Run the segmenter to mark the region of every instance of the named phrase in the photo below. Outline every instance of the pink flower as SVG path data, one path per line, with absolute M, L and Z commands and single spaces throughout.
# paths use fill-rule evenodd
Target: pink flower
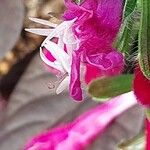
M 147 79 L 144 75 L 139 65 L 138 65 L 135 70 L 135 75 L 133 85 L 134 93 L 139 103 L 143 105 L 145 108 L 146 106 L 148 110 L 150 106 L 150 80 Z M 146 142 L 146 146 L 145 150 L 150 150 L 150 122 L 147 118 L 146 123 L 146 137 L 147 141 Z
M 58 73 L 63 79 L 63 80 L 56 90 L 57 94 L 63 91 L 64 89 L 69 87 L 70 95 L 73 99 L 79 101 L 83 100 L 80 75 L 84 76 L 85 72 L 81 71 L 81 64 L 84 66 L 94 67 L 97 71 L 97 73 L 100 72 L 99 76 L 106 76 L 115 75 L 121 72 L 123 68 L 123 58 L 122 54 L 112 47 L 113 42 L 119 30 L 121 24 L 122 4 L 122 0 L 116 0 L 114 4 L 114 0 L 84 0 L 81 5 L 77 5 L 70 0 L 66 0 L 65 3 L 67 10 L 64 14 L 63 17 L 65 21 L 58 25 L 54 24 L 44 20 L 34 18 L 30 18 L 32 21 L 43 24 L 49 26 L 49 29 L 27 29 L 27 31 L 41 35 L 46 36 L 46 38 L 42 44 L 40 53 L 43 61 L 49 66 L 49 70 L 57 75 Z M 57 37 L 58 41 L 54 43 L 53 39 L 56 39 Z M 86 70 L 86 77 L 90 73 Z M 96 75 L 93 74 L 94 77 L 98 77 L 98 74 Z
M 113 48 L 112 45 L 121 25 L 121 21 L 123 2 L 122 0 L 116 0 L 115 2 L 112 0 L 85 0 L 79 5 L 77 5 L 70 0 L 65 0 L 66 4 L 67 10 L 62 17 L 66 20 L 73 20 L 71 19 L 77 18 L 74 23 L 72 27 L 74 33 L 78 39 L 79 41 L 79 48 L 77 49 L 79 57 L 81 57 L 81 62 L 88 65 L 85 66 L 92 68 L 93 68 L 98 71 L 95 72 L 98 73 L 99 71 L 99 76 L 105 76 L 116 75 L 120 73 L 123 69 L 124 62 L 123 61 L 123 55 Z M 98 77 L 98 74 L 93 74 L 93 78 L 91 75 L 88 75 L 92 77 L 88 78 L 88 79 L 90 83 L 89 79 L 93 79 L 94 77 Z M 89 69 L 87 67 L 86 78 L 87 78 L 88 74 L 92 73 L 88 72 Z M 74 86 L 78 89 L 80 88 L 80 84 Z M 78 67 L 74 65 L 73 65 L 77 70 L 77 68 L 81 66 L 78 63 Z M 77 80 L 80 77 L 76 77 Z M 77 97 L 74 94 L 73 97 Z M 73 60 L 72 63 L 74 63 Z
M 78 118 L 74 121 L 68 124 L 55 128 L 36 137 L 31 140 L 27 145 L 24 150 L 83 150 L 95 139 L 98 134 L 101 134 L 111 121 L 123 112 L 132 106 L 136 104 L 136 100 L 134 95 L 132 91 L 128 93 L 124 94 L 114 98 L 105 103 L 94 108 L 83 114 Z
M 133 84 L 134 94 L 136 95 L 138 102 L 147 107 L 150 107 L 150 80 L 147 79 L 144 75 L 140 67 L 141 66 L 137 66 L 135 70 L 135 75 Z
M 60 93 L 67 88 L 69 88 L 70 79 L 73 84 L 75 85 L 79 83 L 78 82 L 74 83 L 74 79 L 71 79 L 72 74 L 71 73 L 71 64 L 72 60 L 76 60 L 73 54 L 75 54 L 76 53 L 72 51 L 77 48 L 78 44 L 78 40 L 77 40 L 72 32 L 71 27 L 75 19 L 74 19 L 70 21 L 65 21 L 59 25 L 54 24 L 49 22 L 45 20 L 35 18 L 31 18 L 29 19 L 35 22 L 49 26 L 50 29 L 39 29 L 35 28 L 31 29 L 26 29 L 26 31 L 27 31 L 41 35 L 46 36 L 46 38 L 41 45 L 40 52 L 41 59 L 43 60 L 48 67 L 48 70 L 55 74 L 60 78 L 61 78 L 61 82 L 56 87 L 56 93 L 58 94 Z M 80 90 L 76 91 L 77 90 L 73 87 L 75 86 L 70 86 L 71 88 L 70 92 L 73 96 L 73 93 L 77 93 L 75 99 L 78 100 L 82 100 L 80 95 L 81 95 L 82 91 Z M 77 74 L 81 73 L 79 72 L 77 72 L 74 76 Z M 79 61 L 81 60 L 77 60 L 77 62 Z

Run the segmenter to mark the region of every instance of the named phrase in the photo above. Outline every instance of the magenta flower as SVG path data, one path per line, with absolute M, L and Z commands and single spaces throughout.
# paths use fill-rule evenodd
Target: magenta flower
M 32 21 L 46 25 L 50 28 L 46 29 L 27 29 L 27 31 L 41 35 L 47 37 L 42 44 L 40 52 L 42 60 L 49 66 L 49 70 L 53 73 L 60 76 L 63 80 L 57 87 L 56 92 L 58 94 L 64 90 L 65 88 L 69 88 L 70 94 L 71 97 L 76 100 L 79 101 L 83 100 L 81 85 L 81 81 L 80 76 L 88 77 L 88 82 L 95 77 L 102 76 L 115 75 L 121 72 L 123 68 L 123 58 L 122 54 L 112 47 L 113 42 L 119 30 L 121 24 L 122 4 L 122 0 L 116 0 L 114 4 L 114 0 L 83 0 L 82 4 L 78 5 L 74 3 L 70 0 L 66 0 L 65 3 L 67 10 L 64 14 L 63 17 L 65 21 L 58 25 L 49 22 L 44 20 L 34 18 L 30 18 Z M 91 76 L 91 74 L 88 67 L 95 69 L 97 74 Z M 81 68 L 81 65 L 87 68 L 86 74 Z M 58 39 L 55 42 L 54 39 Z
M 36 137 L 31 140 L 24 149 L 25 150 L 83 150 L 95 139 L 98 134 L 101 134 L 111 121 L 123 112 L 132 106 L 136 104 L 136 99 L 132 91 L 128 93 L 124 94 L 114 98 L 105 103 L 94 108 L 83 114 L 78 118 L 74 121 L 68 124 L 55 128 Z
M 49 22 L 49 21 L 44 20 L 35 18 L 31 18 L 29 19 L 35 22 L 49 26 L 49 28 L 47 29 L 39 29 L 35 28 L 31 29 L 26 29 L 26 31 L 27 31 L 41 35 L 46 36 L 48 36 L 46 38 L 41 45 L 40 52 L 40 54 L 41 58 L 48 67 L 48 70 L 55 74 L 58 78 L 61 78 L 58 85 L 54 85 L 56 86 L 56 93 L 58 94 L 60 93 L 67 88 L 69 88 L 70 79 L 71 73 L 71 66 L 73 51 L 78 45 L 78 39 L 77 41 L 73 34 L 71 28 L 71 27 L 75 19 L 70 21 L 65 21 L 59 25 L 54 24 Z
M 84 0 L 81 5 L 77 5 L 70 0 L 66 0 L 67 11 L 65 12 L 63 16 L 65 20 L 71 20 L 77 18 L 72 26 L 74 34 L 75 34 L 79 41 L 79 48 L 77 49 L 79 57 L 81 57 L 81 62 L 85 64 L 87 66 L 87 70 L 89 70 L 88 67 L 93 68 L 94 68 L 95 71 L 97 75 L 93 74 L 94 77 L 98 77 L 97 76 L 99 72 L 99 76 L 103 76 L 114 75 L 118 74 L 122 71 L 123 67 L 123 57 L 121 53 L 117 52 L 112 46 L 114 40 L 119 30 L 121 23 L 122 8 L 123 2 L 122 0 L 116 0 L 115 2 L 112 0 Z M 72 65 L 76 68 L 71 70 L 79 69 L 76 72 L 80 72 L 79 71 L 80 64 L 75 64 L 78 66 Z M 75 74 L 77 75 L 71 77 L 73 78 L 79 79 L 79 74 Z M 78 89 L 80 88 L 80 84 L 76 85 L 71 85 Z M 89 80 L 93 78 L 91 75 L 88 76 L 91 76 L 87 79 Z M 86 75 L 91 74 L 91 73 L 87 71 Z M 74 95 L 72 95 L 73 98 L 77 97 Z M 80 95 L 81 99 L 82 99 L 82 95 Z M 72 63 L 74 63 L 73 60 Z M 69 83 L 72 84 L 74 83 Z

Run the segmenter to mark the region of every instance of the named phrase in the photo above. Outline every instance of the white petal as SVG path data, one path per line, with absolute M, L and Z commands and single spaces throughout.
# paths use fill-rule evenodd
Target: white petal
M 72 56 L 72 52 L 77 49 L 77 44 L 66 44 L 67 52 L 70 57 Z
M 56 69 L 62 72 L 65 72 L 63 68 L 60 63 L 56 61 L 52 62 L 48 59 L 47 58 L 43 52 L 42 48 L 40 48 L 40 56 L 44 63 L 51 67 Z
M 36 34 L 44 36 L 49 36 L 47 35 L 51 34 L 49 33 L 55 29 L 44 29 L 36 28 L 32 28 L 30 29 L 26 29 L 24 30 L 35 34 Z
M 52 23 L 49 21 L 41 19 L 29 17 L 30 20 L 34 22 L 39 23 L 43 25 L 46 25 L 50 27 L 54 27 L 54 28 L 58 26 L 57 24 L 53 23 Z
M 74 35 L 74 32 L 73 34 L 72 30 L 70 26 L 69 28 L 65 29 L 63 38 L 63 42 L 66 44 L 76 44 L 78 42 Z
M 59 38 L 58 41 L 58 47 L 62 49 L 64 49 L 64 44 L 61 38 Z
M 70 77 L 68 75 L 59 85 L 56 90 L 56 94 L 59 94 L 67 88 L 69 87 Z
M 63 36 L 65 29 L 71 26 L 75 20 L 74 18 L 73 20 L 69 21 L 65 21 L 58 25 L 55 29 L 55 30 L 52 31 L 47 38 L 43 41 L 42 46 L 49 41 L 54 37 L 58 37 L 63 38 Z
M 70 73 L 70 68 L 71 70 L 70 65 L 71 65 L 70 62 L 70 58 L 68 54 L 62 49 L 58 47 L 58 45 L 50 41 L 47 43 L 45 43 L 44 47 L 52 54 L 54 58 L 56 58 L 57 61 L 61 63 L 63 67 L 66 71 L 66 72 Z
M 54 37 L 60 37 L 60 34 L 62 34 L 62 30 L 63 32 L 66 27 L 66 24 L 64 22 L 62 23 L 55 28 L 43 42 L 42 45 L 42 46 L 46 45 L 44 44 L 48 42 Z

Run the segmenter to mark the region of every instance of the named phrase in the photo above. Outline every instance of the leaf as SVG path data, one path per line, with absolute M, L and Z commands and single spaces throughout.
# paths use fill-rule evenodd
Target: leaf
M 23 1 L 19 0 L 10 1 L 8 0 L 3 0 L 5 1 L 0 1 L 0 33 L 1 37 L 0 42 L 0 59 L 4 57 L 4 56 L 8 51 L 12 49 L 19 37 L 22 27 L 23 23 L 24 13 Z
M 137 0 L 126 0 L 124 5 L 123 18 L 123 22 L 119 33 L 118 36 L 116 43 L 116 48 L 120 50 L 120 51 L 125 53 L 125 55 L 128 54 L 131 49 L 133 45 L 133 42 L 135 42 L 135 39 L 138 33 L 138 25 L 139 27 L 138 20 L 139 17 L 138 12 L 139 10 L 137 8 Z
M 140 65 L 145 76 L 149 79 L 150 79 L 150 4 L 149 0 L 142 0 L 142 9 L 141 24 L 139 34 L 139 59 Z
M 124 8 L 123 13 L 124 11 L 123 15 L 123 19 L 125 19 L 131 15 L 134 11 L 136 7 L 137 1 L 138 0 L 125 0 Z
M 127 74 L 129 75 L 121 75 L 113 77 L 100 78 L 100 79 L 95 80 L 89 85 L 88 90 L 89 93 L 92 97 L 103 99 L 111 97 L 117 96 L 126 92 L 128 92 L 132 90 L 132 85 L 133 75 Z

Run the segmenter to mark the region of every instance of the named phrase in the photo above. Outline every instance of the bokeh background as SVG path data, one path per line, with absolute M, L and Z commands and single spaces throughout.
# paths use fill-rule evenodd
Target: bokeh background
M 85 101 L 81 103 L 76 103 L 70 99 L 67 92 L 65 92 L 59 95 L 55 95 L 54 91 L 48 88 L 48 83 L 52 81 L 56 81 L 55 77 L 44 69 L 42 62 L 39 57 L 39 47 L 43 39 L 44 38 L 24 31 L 24 28 L 34 27 L 38 27 L 40 26 L 30 21 L 27 17 L 36 17 L 49 20 L 57 21 L 65 9 L 63 1 L 64 0 L 2 0 L 0 2 L 0 150 L 20 150 L 30 138 L 39 133 L 55 126 L 58 124 L 67 122 L 72 120 L 83 112 L 99 104 L 100 103 L 94 101 L 89 98 L 85 99 Z M 116 150 L 119 143 L 135 136 L 143 129 L 143 109 L 139 106 L 135 106 L 124 113 L 111 124 L 111 125 L 102 135 L 98 136 L 94 143 L 87 149 L 91 150 Z M 56 18 L 51 18 L 48 14 L 49 12 L 53 12 Z

